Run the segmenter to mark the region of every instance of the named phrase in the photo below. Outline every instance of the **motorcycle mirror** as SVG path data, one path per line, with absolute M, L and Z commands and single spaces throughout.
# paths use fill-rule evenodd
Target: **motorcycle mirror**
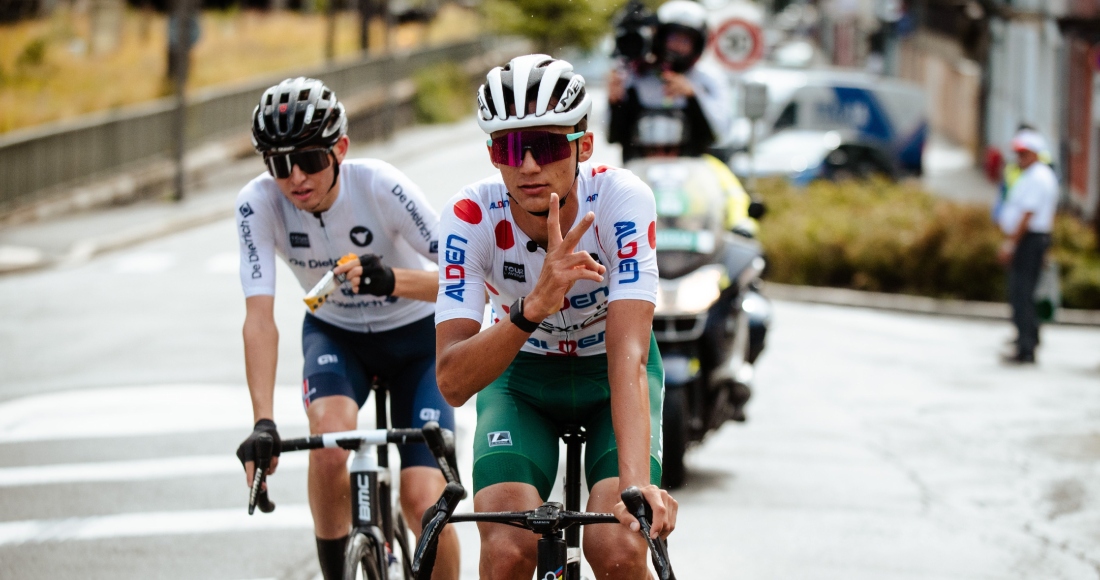
M 748 216 L 754 219 L 759 219 L 766 214 L 766 206 L 763 202 L 757 201 L 752 201 L 749 205 L 747 212 Z

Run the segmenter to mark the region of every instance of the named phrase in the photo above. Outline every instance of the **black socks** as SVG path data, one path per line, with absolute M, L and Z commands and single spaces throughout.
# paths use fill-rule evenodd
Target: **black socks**
M 349 536 L 345 536 L 337 539 L 326 539 L 316 538 L 317 552 L 322 573 L 324 580 L 342 580 L 344 572 L 345 547 Z

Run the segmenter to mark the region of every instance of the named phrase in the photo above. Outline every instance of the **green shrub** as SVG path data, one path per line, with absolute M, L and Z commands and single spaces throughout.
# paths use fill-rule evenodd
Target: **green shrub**
M 769 258 L 768 278 L 776 282 L 972 300 L 1002 301 L 1005 297 L 1006 271 L 997 261 L 997 250 L 1002 239 L 986 208 L 937 198 L 910 184 L 893 184 L 883 181 L 859 182 L 816 182 L 804 189 L 795 188 L 784 180 L 762 180 L 759 189 L 769 211 L 762 221 L 760 237 Z M 1074 308 L 1100 308 L 1100 258 L 1096 254 L 1096 241 L 1090 229 L 1071 216 L 1059 216 L 1051 255 L 1061 265 L 1064 306 Z
M 419 70 L 414 76 L 416 87 L 414 105 L 418 122 L 426 123 L 443 123 L 456 121 L 474 112 L 475 94 L 471 80 L 459 65 L 452 63 L 443 63 Z
M 45 61 L 49 42 L 46 37 L 42 36 L 30 40 L 20 52 L 16 59 L 16 65 L 20 68 L 31 68 L 41 66 Z

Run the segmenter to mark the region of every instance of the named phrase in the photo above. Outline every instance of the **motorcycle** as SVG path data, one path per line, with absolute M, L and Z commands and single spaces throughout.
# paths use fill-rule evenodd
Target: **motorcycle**
M 754 364 L 762 352 L 771 315 L 771 304 L 759 291 L 765 263 L 762 247 L 756 239 L 757 219 L 765 213 L 763 204 L 751 200 L 727 166 L 711 156 L 696 158 L 649 157 L 632 161 L 625 166 L 649 184 L 655 195 L 657 214 L 656 244 L 660 283 L 652 326 L 665 367 L 665 395 L 663 413 L 663 487 L 679 488 L 685 480 L 684 453 L 728 421 L 745 422 L 744 408 L 752 393 Z

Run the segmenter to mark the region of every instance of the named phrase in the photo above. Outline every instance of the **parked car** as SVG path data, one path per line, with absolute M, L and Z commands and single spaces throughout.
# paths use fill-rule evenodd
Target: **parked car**
M 875 143 L 860 142 L 854 135 L 846 135 L 840 131 L 815 131 L 788 129 L 774 134 L 758 142 L 755 148 L 755 156 L 750 156 L 747 151 L 739 151 L 731 157 L 730 164 L 735 174 L 742 178 L 752 175 L 759 177 L 781 176 L 789 179 L 796 184 L 804 185 L 815 179 L 867 178 L 875 176 L 895 181 L 900 175 L 890 157 Z
M 739 82 L 758 82 L 768 87 L 768 105 L 766 115 L 756 123 L 757 153 L 761 156 L 768 155 L 767 151 L 777 150 L 775 163 L 786 164 L 782 169 L 763 158 L 758 159 L 758 167 L 767 168 L 774 173 L 790 173 L 791 166 L 801 165 L 795 160 L 804 158 L 810 168 L 817 159 L 826 170 L 835 169 L 838 174 L 876 172 L 892 177 L 922 174 L 923 150 L 928 128 L 923 89 L 916 84 L 860 72 L 831 69 L 798 69 L 762 67 L 745 72 Z M 744 149 L 748 144 L 751 125 L 747 119 L 739 119 L 734 129 L 732 144 L 734 150 Z M 782 146 L 794 147 L 798 154 L 783 162 Z

